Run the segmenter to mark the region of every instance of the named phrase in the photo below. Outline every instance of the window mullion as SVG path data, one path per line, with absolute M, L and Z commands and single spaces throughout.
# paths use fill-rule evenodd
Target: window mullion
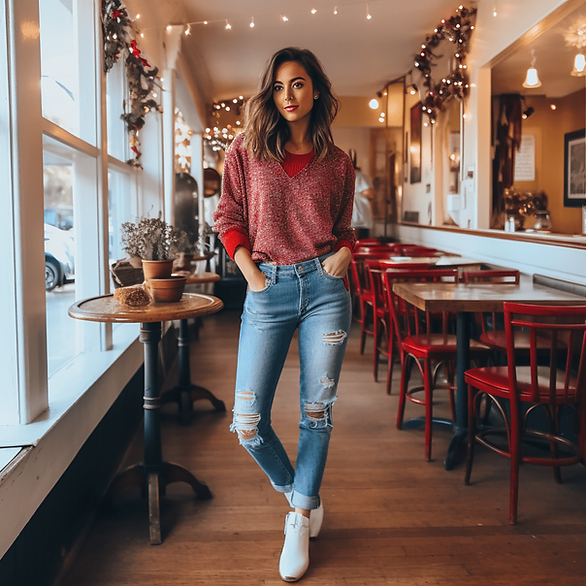
M 44 269 L 43 210 L 43 176 L 41 95 L 29 89 L 38 87 L 41 74 L 39 30 L 39 9 L 37 0 L 9 0 L 9 43 L 11 74 L 19 82 L 11 85 L 11 126 L 13 130 L 11 139 L 14 215 L 15 311 L 12 317 L 15 321 L 18 373 L 17 381 L 19 404 L 17 419 L 14 423 L 29 423 L 47 409 L 48 403 Z

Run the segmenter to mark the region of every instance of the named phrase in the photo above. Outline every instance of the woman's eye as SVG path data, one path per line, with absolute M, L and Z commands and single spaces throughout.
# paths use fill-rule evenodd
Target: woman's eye
M 274 87 L 274 91 L 279 91 L 283 89 L 284 88 L 280 85 L 275 85 Z
M 301 89 L 303 86 L 304 85 L 300 82 L 297 82 L 292 86 L 296 89 Z

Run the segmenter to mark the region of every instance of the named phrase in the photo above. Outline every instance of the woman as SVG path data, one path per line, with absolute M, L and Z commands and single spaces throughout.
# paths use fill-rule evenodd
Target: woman
M 339 107 L 321 63 L 308 49 L 288 48 L 278 51 L 267 64 L 258 91 L 247 103 L 244 131 L 226 152 L 221 198 L 213 220 L 229 255 L 234 259 L 248 283 L 240 334 L 234 414 L 231 430 L 237 432 L 239 440 L 266 473 L 276 491 L 284 493 L 294 510 L 285 517 L 285 541 L 278 566 L 282 580 L 295 581 L 305 573 L 309 563 L 309 538 L 318 535 L 324 511 L 319 495 L 332 427 L 332 410 L 351 321 L 350 297 L 344 281 L 356 236 L 350 226 L 355 178 L 350 158 L 333 144 L 330 127 Z M 271 408 L 277 384 L 295 329 L 298 333 L 300 364 L 300 433 L 295 468 L 271 426 Z

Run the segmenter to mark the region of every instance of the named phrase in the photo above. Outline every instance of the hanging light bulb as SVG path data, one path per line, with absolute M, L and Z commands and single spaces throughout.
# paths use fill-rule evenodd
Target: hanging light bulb
M 586 59 L 583 53 L 579 53 L 575 56 L 574 65 L 570 75 L 577 77 L 581 77 L 586 75 L 585 69 L 586 67 Z
M 526 88 L 534 88 L 539 87 L 542 85 L 539 79 L 537 70 L 535 67 L 536 58 L 535 57 L 535 51 L 531 49 L 532 56 L 531 67 L 527 71 L 526 78 L 522 85 Z

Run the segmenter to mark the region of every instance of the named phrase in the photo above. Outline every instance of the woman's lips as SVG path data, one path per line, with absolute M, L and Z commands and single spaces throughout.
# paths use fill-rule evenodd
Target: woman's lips
M 298 108 L 298 106 L 294 105 L 290 105 L 292 106 L 286 106 L 285 109 L 286 111 L 291 112 Z

